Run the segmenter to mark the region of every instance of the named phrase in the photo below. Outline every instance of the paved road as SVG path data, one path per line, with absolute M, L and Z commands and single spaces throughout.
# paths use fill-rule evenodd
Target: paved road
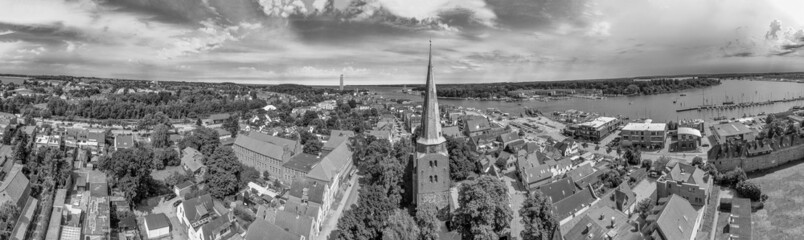
M 315 239 L 325 240 L 332 231 L 336 229 L 338 220 L 342 214 L 345 209 L 345 207 L 349 207 L 356 202 L 357 196 L 357 189 L 359 189 L 359 181 L 358 183 L 359 176 L 355 175 L 350 181 L 350 186 L 345 192 L 345 194 L 349 194 L 343 196 L 338 204 L 337 209 L 332 213 L 329 216 L 322 225 L 322 229 L 319 234 Z
M 524 226 L 521 222 L 521 217 L 518 212 L 522 205 L 526 197 L 526 193 L 516 190 L 515 184 L 519 184 L 516 180 L 506 175 L 503 176 L 503 180 L 508 188 L 508 192 L 510 200 L 509 206 L 513 212 L 513 218 L 510 225 L 511 231 L 511 236 L 520 237 L 520 232 L 524 230 Z

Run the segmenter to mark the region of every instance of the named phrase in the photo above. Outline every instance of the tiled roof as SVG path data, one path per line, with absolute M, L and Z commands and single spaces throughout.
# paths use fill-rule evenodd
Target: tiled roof
M 744 198 L 733 198 L 732 203 L 731 212 L 731 216 L 734 220 L 730 229 L 730 233 L 737 236 L 737 239 L 751 239 L 752 234 L 751 217 L 751 200 Z
M 204 214 L 210 213 L 214 205 L 212 198 L 209 194 L 207 194 L 200 196 L 184 201 L 182 204 L 185 210 L 184 209 L 186 219 L 190 221 L 191 223 L 200 220 Z
M 690 204 L 687 200 L 673 193 L 657 217 L 656 223 L 664 235 L 669 239 L 690 239 L 692 235 L 697 216 L 697 212 Z
M 206 119 L 211 120 L 224 120 L 229 118 L 231 116 L 227 113 L 222 113 L 220 114 L 213 114 L 211 115 Z
M 284 206 L 284 211 L 292 212 L 297 214 L 314 218 L 317 218 L 322 206 L 320 204 L 312 202 L 305 203 L 301 203 L 296 201 L 287 201 Z
M 449 126 L 451 127 L 446 127 L 442 128 L 442 133 L 444 136 L 455 137 L 463 137 L 463 135 L 460 131 L 459 127 L 457 126 Z
M 181 159 L 181 163 L 189 168 L 190 171 L 194 172 L 203 167 L 204 167 L 203 161 L 204 157 L 202 153 L 201 153 L 195 149 L 190 147 L 186 147 L 183 151 L 183 155 Z
M 298 171 L 305 173 L 309 173 L 313 167 L 322 161 L 322 159 L 315 155 L 302 153 L 290 158 L 287 162 L 283 164 L 283 167 L 286 168 Z
M 134 139 L 132 135 L 117 135 L 115 138 L 115 147 L 120 148 L 127 148 L 134 147 Z
M 260 134 L 253 132 L 248 135 L 243 134 L 239 134 L 236 138 L 234 145 L 239 146 L 265 156 L 282 161 L 289 159 L 293 155 L 292 152 L 293 148 L 288 148 L 282 147 L 286 145 L 278 145 L 271 142 L 263 141 L 254 137 Z
M 331 150 L 335 148 L 341 144 L 341 143 L 348 142 L 350 137 L 351 138 L 356 134 L 352 131 L 342 130 L 331 130 L 330 135 L 330 136 L 327 142 L 323 144 L 322 150 Z
M 167 216 L 163 213 L 158 213 L 160 214 L 151 214 L 145 217 L 145 225 L 147 229 L 151 230 L 163 228 L 165 227 L 169 227 L 170 222 L 169 221 Z
M 581 164 L 576 168 L 569 171 L 565 174 L 569 177 L 571 177 L 577 181 L 575 182 L 577 182 L 595 172 L 594 168 L 589 164 Z
M 568 177 L 567 178 L 563 178 L 548 184 L 542 185 L 539 189 L 543 196 L 550 199 L 554 202 L 558 202 L 568 197 L 577 192 L 577 189 L 572 178 Z
M 287 230 L 288 232 L 300 235 L 308 239 L 310 238 L 310 231 L 312 228 L 314 220 L 313 218 L 306 216 L 301 216 L 297 214 L 285 211 L 278 212 L 276 217 L 275 224 L 281 228 Z
M 488 120 L 482 117 L 470 117 L 472 118 L 466 120 L 466 124 L 465 125 L 467 129 L 471 132 L 480 131 L 485 130 L 490 128 L 490 124 Z
M 318 203 L 323 205 L 324 193 L 326 189 L 326 185 L 317 181 L 308 179 L 303 177 L 298 177 L 294 179 L 294 180 L 288 193 L 291 196 L 301 199 L 306 199 L 310 202 Z
M 350 160 L 352 156 L 352 152 L 349 148 L 348 144 L 343 143 L 336 147 L 323 158 L 320 163 L 312 168 L 308 174 L 308 177 L 319 180 L 323 181 L 328 182 L 349 164 L 351 164 Z
M 511 132 L 507 133 L 505 133 L 500 135 L 500 137 L 503 143 L 508 143 L 517 140 L 521 140 L 521 139 L 518 134 Z
M 257 219 L 249 225 L 248 229 L 245 236 L 245 240 L 297 240 L 301 239 L 301 236 L 287 231 L 265 220 L 261 219 Z
M 602 240 L 606 239 L 605 235 L 606 231 L 602 226 L 593 221 L 589 215 L 584 215 L 570 230 L 563 235 L 564 239 L 572 239 L 579 240 L 577 239 L 592 240 Z
M 27 196 L 24 196 L 25 191 L 29 184 L 29 180 L 21 171 L 23 167 L 21 164 L 14 164 L 10 171 L 6 175 L 4 180 L 0 186 L 0 193 L 6 196 L 16 204 L 22 198 Z
M 553 202 L 553 214 L 556 218 L 558 220 L 564 219 L 570 216 L 580 210 L 591 205 L 596 199 L 591 189 L 586 188 L 562 200 L 557 202 Z
M 224 231 L 224 229 L 232 227 L 232 221 L 230 221 L 228 217 L 220 216 L 205 224 L 201 228 L 202 233 L 205 237 L 202 239 L 215 239 L 216 235 Z M 234 234 L 234 229 L 230 229 L 230 230 L 227 234 L 220 236 L 220 239 L 228 239 L 228 235 Z

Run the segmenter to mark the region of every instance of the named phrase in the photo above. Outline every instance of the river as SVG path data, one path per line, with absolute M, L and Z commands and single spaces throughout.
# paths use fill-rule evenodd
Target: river
M 545 113 L 574 109 L 582 111 L 599 113 L 608 116 L 625 116 L 633 118 L 650 118 L 656 121 L 663 122 L 690 119 L 711 119 L 721 116 L 729 118 L 735 117 L 739 118 L 745 115 L 756 115 L 763 112 L 772 113 L 787 111 L 794 106 L 804 106 L 804 101 L 781 102 L 770 105 L 742 108 L 731 110 L 713 110 L 676 112 L 677 109 L 696 107 L 703 104 L 721 105 L 727 99 L 736 103 L 787 99 L 804 96 L 804 84 L 791 82 L 758 81 L 742 80 L 723 80 L 721 85 L 697 89 L 692 89 L 674 93 L 641 96 L 619 97 L 611 97 L 599 100 L 576 98 L 546 102 L 536 101 L 526 101 L 514 102 L 467 100 L 439 99 L 440 104 L 475 108 L 480 109 L 495 108 L 507 113 L 517 116 L 527 108 L 533 108 Z M 401 99 L 422 100 L 421 96 L 402 93 L 400 87 L 371 86 L 367 89 L 387 98 Z

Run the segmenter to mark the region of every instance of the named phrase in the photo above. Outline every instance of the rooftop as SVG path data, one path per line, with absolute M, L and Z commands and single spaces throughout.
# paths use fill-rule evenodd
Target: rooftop
M 732 203 L 730 218 L 731 222 L 730 227 L 730 234 L 733 236 L 737 236 L 737 239 L 751 239 L 752 235 L 751 216 L 751 200 L 744 198 L 733 198 Z
M 616 120 L 616 118 L 612 117 L 599 117 L 591 121 L 578 124 L 580 126 L 586 126 L 591 127 L 596 129 L 601 127 L 610 122 Z
M 698 137 L 701 138 L 702 136 L 701 132 L 698 130 L 693 128 L 683 127 L 679 127 L 678 129 L 678 133 L 679 135 L 683 134 L 688 135 L 693 135 Z
M 302 153 L 292 157 L 287 162 L 283 164 L 283 167 L 306 173 L 310 172 L 311 169 L 319 163 L 320 163 L 322 159 L 315 155 L 304 153 Z
M 151 230 L 163 228 L 165 227 L 169 227 L 170 223 L 168 218 L 164 213 L 161 213 L 157 214 L 151 214 L 145 217 L 145 222 L 146 228 Z
M 662 131 L 666 130 L 666 124 L 664 123 L 629 123 L 621 130 L 626 131 Z
M 687 200 L 673 193 L 669 198 L 656 217 L 656 222 L 657 226 L 667 239 L 690 239 L 693 234 L 693 230 L 697 216 L 697 212 L 690 204 Z
M 728 123 L 715 125 L 712 127 L 717 135 L 721 137 L 731 136 L 749 133 L 754 132 L 745 125 L 741 123 L 734 122 L 732 123 Z

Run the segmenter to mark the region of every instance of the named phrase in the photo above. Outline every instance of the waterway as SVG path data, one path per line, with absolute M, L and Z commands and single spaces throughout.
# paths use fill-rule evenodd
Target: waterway
M 736 103 L 788 99 L 804 96 L 804 84 L 791 82 L 756 81 L 746 80 L 723 80 L 721 85 L 697 89 L 692 89 L 674 93 L 641 96 L 619 97 L 612 97 L 597 100 L 580 98 L 573 98 L 548 102 L 534 101 L 520 101 L 516 102 L 440 99 L 439 103 L 445 105 L 461 106 L 484 110 L 490 108 L 496 108 L 513 116 L 517 116 L 528 108 L 532 108 L 547 113 L 572 109 L 588 112 L 593 112 L 609 116 L 623 116 L 633 118 L 647 118 L 663 122 L 690 119 L 705 119 L 709 120 L 717 117 L 736 118 L 753 115 L 757 115 L 763 112 L 769 113 L 784 112 L 795 106 L 804 106 L 804 101 L 781 102 L 769 105 L 741 108 L 729 110 L 711 110 L 676 112 L 677 109 L 696 107 L 700 105 L 720 105 L 724 102 L 729 101 Z M 402 93 L 399 87 L 374 86 L 367 89 L 387 98 L 406 99 L 421 101 L 423 96 Z

